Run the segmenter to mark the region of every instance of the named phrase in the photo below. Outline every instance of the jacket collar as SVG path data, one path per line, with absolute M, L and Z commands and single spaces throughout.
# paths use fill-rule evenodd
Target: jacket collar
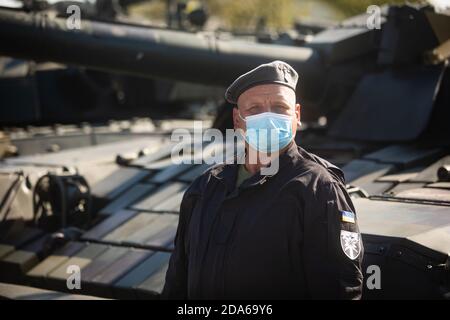
M 216 178 L 223 181 L 227 186 L 229 190 L 234 190 L 238 171 L 237 156 L 235 156 L 233 164 L 222 164 L 218 165 L 211 170 L 211 174 Z M 297 145 L 294 140 L 290 144 L 285 151 L 279 155 L 278 159 L 273 160 L 279 162 L 279 168 L 277 174 L 288 164 L 293 164 L 298 161 L 298 159 L 302 157 L 299 151 L 299 147 Z M 273 176 L 267 175 L 261 175 L 260 173 L 256 173 L 256 174 L 244 181 L 240 187 L 243 188 L 251 187 L 257 185 L 263 184 Z

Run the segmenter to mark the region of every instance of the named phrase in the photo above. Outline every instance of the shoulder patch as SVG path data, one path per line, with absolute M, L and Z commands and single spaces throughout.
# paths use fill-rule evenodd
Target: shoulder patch
M 342 230 L 341 231 L 340 236 L 340 240 L 342 249 L 346 256 L 352 260 L 355 260 L 359 255 L 361 251 L 361 241 L 359 233 Z

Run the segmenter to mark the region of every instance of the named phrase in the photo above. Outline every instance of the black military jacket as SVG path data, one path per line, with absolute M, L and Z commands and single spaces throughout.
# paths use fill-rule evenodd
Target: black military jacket
M 224 164 L 213 167 L 195 180 L 185 194 L 181 205 L 179 222 L 174 251 L 170 260 L 162 297 L 172 299 L 330 299 L 357 299 L 361 297 L 363 279 L 361 269 L 363 250 L 361 239 L 355 215 L 353 220 L 343 219 L 343 210 L 355 214 L 355 210 L 344 184 L 343 173 L 339 168 L 299 147 L 293 142 L 280 157 L 278 173 L 272 176 L 254 175 L 235 188 L 238 164 Z

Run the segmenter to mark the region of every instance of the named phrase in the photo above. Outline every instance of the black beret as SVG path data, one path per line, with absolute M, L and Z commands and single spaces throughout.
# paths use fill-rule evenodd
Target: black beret
M 298 79 L 298 74 L 294 69 L 294 68 L 285 62 L 277 60 L 266 64 L 263 64 L 238 77 L 227 89 L 225 93 L 225 97 L 228 102 L 232 104 L 237 104 L 238 97 L 245 91 L 255 86 L 265 84 L 271 84 L 271 83 L 284 85 L 294 90 L 295 92 Z

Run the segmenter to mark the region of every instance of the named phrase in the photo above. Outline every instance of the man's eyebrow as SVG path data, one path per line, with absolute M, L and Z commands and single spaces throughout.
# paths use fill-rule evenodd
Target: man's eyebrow
M 275 100 L 270 103 L 272 104 L 276 104 L 285 106 L 289 106 L 290 105 L 288 101 L 284 100 Z
M 249 103 L 248 105 L 249 107 L 253 107 L 257 106 L 255 107 L 263 106 L 263 103 L 257 102 L 251 102 L 253 103 Z
M 271 102 L 271 104 L 281 104 L 289 106 L 290 105 L 290 101 L 288 99 L 280 97 L 279 99 L 273 99 Z
M 251 101 L 253 102 L 250 102 L 244 105 L 245 108 L 259 107 L 263 106 L 263 103 L 261 102 Z

